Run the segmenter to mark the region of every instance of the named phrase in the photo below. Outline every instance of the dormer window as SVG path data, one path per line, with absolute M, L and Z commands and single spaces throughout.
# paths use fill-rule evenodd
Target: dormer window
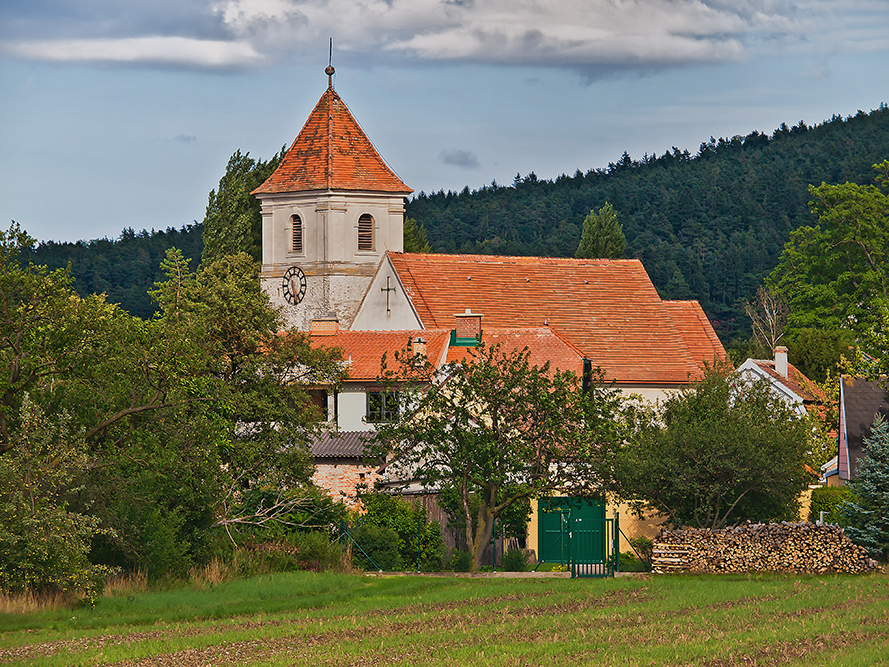
M 291 224 L 292 228 L 291 233 L 291 252 L 296 253 L 303 253 L 303 228 L 301 219 L 299 215 L 295 214 L 291 216 Z
M 359 217 L 358 224 L 358 251 L 374 251 L 374 218 L 369 214 L 363 214 Z

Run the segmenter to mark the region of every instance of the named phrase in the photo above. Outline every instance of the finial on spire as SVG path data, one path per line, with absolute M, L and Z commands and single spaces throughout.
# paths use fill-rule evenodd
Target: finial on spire
M 335 69 L 332 65 L 332 37 L 330 38 L 329 57 L 329 61 L 328 65 L 325 69 L 325 73 L 329 76 L 329 88 L 333 88 L 332 77 L 335 72 Z

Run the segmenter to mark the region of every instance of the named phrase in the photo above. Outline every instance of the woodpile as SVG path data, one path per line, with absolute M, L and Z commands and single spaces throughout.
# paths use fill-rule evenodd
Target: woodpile
M 806 522 L 795 523 L 765 524 L 747 522 L 734 527 L 715 530 L 708 529 L 662 530 L 654 540 L 652 571 L 656 573 L 685 572 L 709 573 L 756 572 L 826 573 L 831 572 L 858 573 L 876 570 L 879 564 L 869 558 L 866 550 L 850 541 L 838 525 L 818 525 Z

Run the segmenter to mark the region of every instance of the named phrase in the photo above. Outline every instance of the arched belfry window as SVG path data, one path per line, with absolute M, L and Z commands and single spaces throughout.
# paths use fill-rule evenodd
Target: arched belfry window
M 358 251 L 374 251 L 374 218 L 369 214 L 363 214 L 359 217 L 358 224 Z
M 291 251 L 294 253 L 303 253 L 303 227 L 301 219 L 299 215 L 295 214 L 291 216 Z

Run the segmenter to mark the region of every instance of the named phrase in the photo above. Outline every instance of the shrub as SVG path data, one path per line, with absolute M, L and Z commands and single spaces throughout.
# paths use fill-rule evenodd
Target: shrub
M 386 571 L 402 570 L 402 563 L 399 551 L 399 539 L 397 533 L 391 529 L 380 526 L 365 525 L 357 528 L 351 533 L 352 538 L 361 550 L 353 548 L 353 562 L 355 566 L 364 569 L 378 569 Z
M 524 550 L 518 549 L 508 549 L 503 555 L 501 563 L 501 567 L 505 571 L 517 572 L 526 571 L 528 566 L 528 557 Z
M 649 569 L 646 563 L 639 559 L 634 552 L 628 551 L 620 554 L 619 570 L 623 572 L 645 572 Z
M 448 564 L 448 570 L 456 572 L 466 572 L 470 571 L 471 561 L 471 555 L 467 552 L 459 550 L 455 550 L 451 557 Z
M 436 571 L 441 569 L 444 545 L 438 523 L 430 521 L 422 505 L 413 505 L 401 497 L 383 493 L 368 493 L 360 497 L 366 512 L 357 519 L 361 524 L 389 528 L 398 535 L 398 550 L 402 566 L 411 569 L 417 569 L 418 536 L 420 547 L 420 560 L 419 569 L 426 571 Z
M 342 556 L 343 552 L 342 547 L 337 540 L 332 540 L 325 532 L 308 532 L 294 535 L 292 539 L 297 549 L 297 561 L 301 570 L 322 571 L 333 570 L 338 571 L 343 569 Z
M 825 519 L 825 523 L 839 524 L 844 522 L 841 512 L 838 510 L 842 504 L 848 501 L 852 501 L 855 497 L 853 491 L 848 487 L 843 486 L 839 487 L 822 487 L 813 490 L 811 499 L 810 512 L 810 520 L 813 522 L 820 520 L 820 511 L 826 512 Z
M 652 560 L 654 544 L 652 540 L 644 536 L 639 536 L 628 540 L 636 552 L 634 555 L 638 554 L 638 558 L 647 563 L 650 564 Z

